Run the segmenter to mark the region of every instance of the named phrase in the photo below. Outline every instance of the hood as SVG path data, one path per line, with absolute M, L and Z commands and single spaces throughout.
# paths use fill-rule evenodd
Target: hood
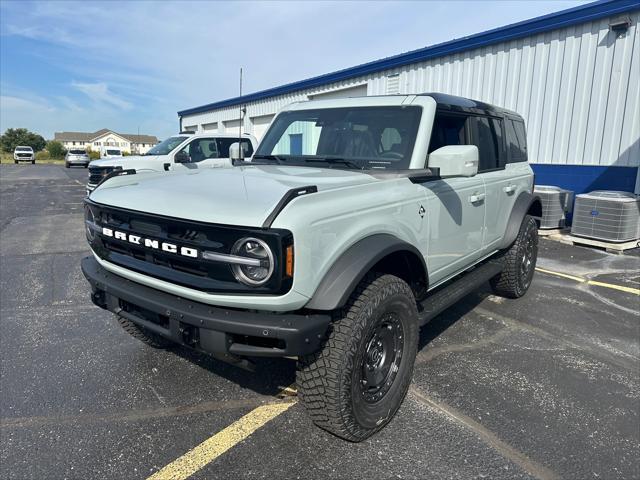
M 89 195 L 92 201 L 112 206 L 167 216 L 211 223 L 260 227 L 288 190 L 295 188 L 315 185 L 321 191 L 376 182 L 377 179 L 367 174 L 354 171 L 287 166 L 260 165 L 236 167 L 228 169 L 197 170 L 189 173 L 169 173 L 125 176 L 117 177 L 106 182 Z
M 142 170 L 146 169 L 155 170 L 161 169 L 158 166 L 158 161 L 160 157 L 156 155 L 149 156 L 131 155 L 133 156 L 119 157 L 114 157 L 91 161 L 90 166 L 96 167 L 120 166 L 124 169 L 134 168 Z

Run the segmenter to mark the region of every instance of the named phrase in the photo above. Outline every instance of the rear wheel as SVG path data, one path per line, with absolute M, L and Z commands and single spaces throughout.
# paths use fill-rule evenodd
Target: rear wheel
M 319 351 L 299 359 L 297 381 L 301 400 L 316 425 L 344 439 L 357 442 L 365 439 L 384 427 L 393 417 L 404 399 L 410 383 L 417 349 L 418 333 L 418 323 L 416 303 L 412 291 L 405 281 L 391 275 L 370 275 L 363 280 L 330 327 L 328 337 Z
M 510 248 L 505 251 L 502 258 L 504 264 L 504 268 L 502 272 L 491 280 L 491 285 L 494 292 L 498 295 L 510 298 L 518 298 L 524 295 L 531 284 L 535 269 L 537 259 L 538 243 L 537 224 L 535 220 L 532 216 L 528 215 L 523 219 L 517 238 Z
M 163 349 L 167 348 L 173 345 L 173 342 L 155 333 L 143 328 L 128 320 L 118 315 L 115 315 L 118 322 L 127 333 L 146 344 L 154 348 Z

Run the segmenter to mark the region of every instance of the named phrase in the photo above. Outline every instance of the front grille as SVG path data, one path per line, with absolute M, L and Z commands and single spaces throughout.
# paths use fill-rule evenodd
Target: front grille
M 278 229 L 255 229 L 202 223 L 101 206 L 88 201 L 99 232 L 91 246 L 100 258 L 128 269 L 172 283 L 207 292 L 246 293 L 284 293 L 290 289 L 293 280 L 284 277 L 284 267 L 281 261 L 285 246 L 292 243 L 291 232 Z M 275 266 L 272 278 L 261 287 L 249 287 L 237 281 L 229 264 L 203 259 L 200 253 L 205 251 L 229 254 L 237 239 L 256 236 L 264 240 L 274 253 Z M 198 250 L 198 258 L 189 257 L 146 246 L 109 236 L 100 234 L 102 227 L 137 236 L 150 241 L 167 242 L 177 246 Z
M 24 157 L 28 158 L 32 157 L 32 154 L 30 153 L 17 153 L 17 156 L 20 157 Z
M 108 167 L 93 167 L 89 166 L 89 177 L 88 184 L 94 185 L 100 182 L 104 176 L 114 171 L 115 167 L 110 166 Z

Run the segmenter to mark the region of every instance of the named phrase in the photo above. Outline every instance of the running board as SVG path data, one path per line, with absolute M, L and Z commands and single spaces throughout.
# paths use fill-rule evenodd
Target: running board
M 431 320 L 440 313 L 473 291 L 477 290 L 480 286 L 501 272 L 503 268 L 502 262 L 498 260 L 491 260 L 476 267 L 467 273 L 463 273 L 457 278 L 444 286 L 439 288 L 433 293 L 428 295 L 419 305 L 423 308 L 418 312 L 419 325 L 422 326 Z

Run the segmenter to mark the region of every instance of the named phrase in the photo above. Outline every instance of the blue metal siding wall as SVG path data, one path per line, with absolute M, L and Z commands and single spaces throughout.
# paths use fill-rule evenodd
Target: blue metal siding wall
M 634 192 L 638 171 L 638 167 L 594 166 L 572 165 L 532 164 L 535 175 L 536 185 L 553 185 L 572 190 L 577 194 L 589 192 L 596 190 L 612 190 Z

